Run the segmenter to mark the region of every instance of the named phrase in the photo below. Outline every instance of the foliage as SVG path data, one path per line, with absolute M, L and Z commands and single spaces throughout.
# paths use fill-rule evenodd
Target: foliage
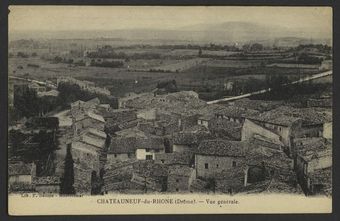
M 75 190 L 73 186 L 74 182 L 74 162 L 72 156 L 71 150 L 71 146 L 69 145 L 67 148 L 67 152 L 64 163 L 64 173 L 61 179 L 60 190 L 60 194 L 73 195 L 75 194 Z
M 28 117 L 37 116 L 39 113 L 39 100 L 37 96 L 37 94 L 35 90 L 31 89 L 26 85 L 22 86 L 19 86 L 15 87 L 14 96 L 14 106 L 15 108 L 18 112 L 20 116 L 24 117 Z

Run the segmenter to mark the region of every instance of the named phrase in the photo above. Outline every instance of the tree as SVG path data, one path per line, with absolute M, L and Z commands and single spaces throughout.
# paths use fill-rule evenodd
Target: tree
M 68 145 L 67 148 L 67 153 L 65 158 L 64 167 L 64 172 L 61 182 L 60 194 L 64 194 L 71 195 L 75 194 L 75 190 L 73 186 L 74 182 L 74 163 L 71 152 L 71 145 Z

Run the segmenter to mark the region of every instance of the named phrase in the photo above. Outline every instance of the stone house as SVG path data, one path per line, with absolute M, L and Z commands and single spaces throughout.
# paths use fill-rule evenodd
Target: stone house
M 137 139 L 136 137 L 112 137 L 111 140 L 110 145 L 107 152 L 107 162 L 110 163 L 116 162 L 127 161 L 132 159 L 136 159 L 136 154 L 135 156 L 136 151 Z
M 35 190 L 39 193 L 46 194 L 50 193 L 49 194 L 53 193 L 55 194 L 59 194 L 60 190 L 60 178 L 56 176 L 48 176 L 44 177 L 36 177 L 34 180 Z
M 201 178 L 205 179 L 214 178 L 220 173 L 230 170 L 232 168 L 240 167 L 244 167 L 246 161 L 246 157 L 245 159 L 247 149 L 249 146 L 249 144 L 245 142 L 235 141 L 231 141 L 219 139 L 213 140 L 205 140 L 201 142 L 195 154 L 195 164 L 196 174 L 197 178 Z
M 253 138 L 255 134 L 268 139 L 266 140 L 278 144 L 282 143 L 283 146 L 285 146 L 287 152 L 290 153 L 291 144 L 291 140 L 294 136 L 295 132 L 301 128 L 301 119 L 295 117 L 283 115 L 282 114 L 274 115 L 268 112 L 256 117 L 250 118 L 245 120 L 242 129 L 242 135 L 241 140 L 244 141 L 249 140 Z
M 311 194 L 315 194 L 321 191 L 325 187 L 330 186 L 330 175 L 328 170 L 332 171 L 331 170 L 332 164 L 332 144 L 328 142 L 321 144 L 317 142 L 315 143 L 310 143 L 304 146 L 300 146 L 297 151 L 296 158 L 295 162 L 296 162 L 295 168 L 299 183 L 302 188 L 307 195 Z M 327 177 L 324 179 L 325 183 L 320 182 L 323 176 Z M 321 172 L 324 171 L 325 173 Z
M 243 124 L 246 118 L 254 116 L 255 116 L 260 113 L 259 112 L 255 110 L 244 108 L 239 107 L 235 106 L 221 106 L 224 107 L 219 110 L 217 110 L 215 114 L 216 118 L 225 119 L 226 119 L 229 121 L 238 123 Z
M 31 189 L 30 185 L 31 186 L 33 182 L 33 180 L 36 174 L 36 167 L 34 163 L 25 163 L 21 161 L 19 162 L 9 162 L 8 165 L 8 185 L 11 190 L 15 190 L 20 191 L 27 189 Z
M 105 122 L 104 118 L 100 115 L 96 114 L 92 112 L 87 112 L 85 113 L 80 113 L 73 117 L 72 118 L 72 126 L 74 133 L 75 137 L 76 136 L 82 133 L 82 131 L 83 131 L 90 127 L 96 129 L 100 131 L 104 131 L 105 126 Z
M 131 181 L 140 185 L 144 186 L 145 193 L 146 192 L 151 191 L 162 192 L 168 191 L 167 190 L 167 186 L 168 170 L 167 166 L 153 163 L 152 161 L 139 161 L 133 164 L 133 173 Z
M 211 138 L 211 136 L 209 132 L 203 131 L 199 131 L 195 132 L 191 131 L 185 131 L 174 134 L 172 138 L 173 142 L 173 146 L 172 148 L 173 152 L 184 153 L 189 152 L 193 153 L 198 147 L 198 146 L 202 140 Z
M 106 136 L 104 132 L 91 128 L 90 128 L 78 137 L 74 138 L 71 145 L 72 147 L 72 153 L 73 159 L 75 163 L 80 165 L 85 168 L 99 172 L 100 168 L 100 164 L 99 157 L 105 146 Z
M 164 142 L 162 138 L 158 137 L 149 137 L 145 139 L 138 139 L 136 143 L 136 159 L 139 160 L 154 160 L 155 158 L 155 154 L 160 153 L 164 153 L 165 151 Z
M 224 139 L 231 140 L 241 140 L 241 138 L 242 124 L 240 123 L 230 121 L 225 119 L 216 118 L 211 121 L 209 126 L 209 130 L 213 136 Z
M 190 152 L 174 152 L 172 153 L 159 153 L 155 154 L 155 158 L 154 161 L 156 164 L 173 165 L 178 165 L 189 166 L 193 167 L 194 165 L 194 154 Z
M 198 116 L 197 123 L 198 125 L 202 125 L 206 127 L 206 128 L 210 128 L 211 126 L 211 121 L 216 118 L 215 117 L 213 114 L 205 114 L 207 115 L 202 115 Z
M 168 167 L 167 192 L 189 192 L 190 186 L 193 179 L 192 175 L 195 169 L 188 166 L 182 165 L 172 165 Z

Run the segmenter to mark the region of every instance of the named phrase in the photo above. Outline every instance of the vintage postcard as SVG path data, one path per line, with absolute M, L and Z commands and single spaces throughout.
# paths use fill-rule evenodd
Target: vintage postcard
M 332 33 L 332 7 L 268 7 L 186 6 L 9 6 L 8 89 L 8 199 L 10 215 L 161 214 L 332 213 L 332 208 Z

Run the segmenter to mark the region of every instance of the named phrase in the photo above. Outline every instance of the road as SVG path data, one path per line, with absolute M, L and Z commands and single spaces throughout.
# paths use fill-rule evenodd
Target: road
M 261 94 L 268 92 L 272 90 L 272 88 L 266 88 L 268 89 L 264 89 L 257 91 L 237 96 L 225 98 L 220 99 L 207 102 L 207 104 L 215 104 L 220 102 L 231 101 L 240 99 L 252 96 L 252 95 L 256 95 Z M 321 78 L 329 76 L 333 74 L 332 72 L 334 72 L 331 70 L 329 71 L 328 71 L 316 74 L 302 78 L 299 80 L 284 84 L 282 85 L 284 86 L 296 84 L 304 82 Z
M 14 76 L 9 76 L 10 79 L 22 80 L 30 82 L 39 84 L 40 85 L 44 85 L 52 88 L 54 89 L 58 88 L 56 87 L 58 86 L 52 83 L 49 83 L 45 82 L 32 79 L 27 78 L 23 78 Z

